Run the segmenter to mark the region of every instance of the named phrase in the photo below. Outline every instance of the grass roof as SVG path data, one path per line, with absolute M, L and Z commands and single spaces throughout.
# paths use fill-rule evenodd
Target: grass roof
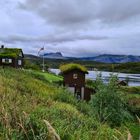
M 79 64 L 71 63 L 69 64 L 61 65 L 60 67 L 61 73 L 66 73 L 73 70 L 79 70 L 83 72 L 84 73 L 88 73 L 87 69 L 85 69 L 87 68 Z
M 14 48 L 0 48 L 0 57 L 11 57 L 15 58 L 19 56 L 19 55 L 22 51 L 22 49 Z

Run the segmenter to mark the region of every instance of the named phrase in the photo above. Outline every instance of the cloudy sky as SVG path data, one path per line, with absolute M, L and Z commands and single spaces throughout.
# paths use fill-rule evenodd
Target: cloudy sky
M 8 47 L 21 47 L 25 53 L 36 54 L 41 47 L 45 44 L 45 52 L 56 52 L 60 51 L 66 56 L 92 56 L 96 54 L 125 54 L 140 55 L 140 0 L 0 0 L 0 44 L 4 44 Z

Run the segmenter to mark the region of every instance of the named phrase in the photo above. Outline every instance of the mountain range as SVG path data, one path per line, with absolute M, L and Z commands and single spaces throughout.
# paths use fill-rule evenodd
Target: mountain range
M 140 62 L 140 56 L 126 55 L 117 55 L 103 54 L 105 55 L 94 56 L 96 57 L 91 57 L 79 58 L 82 60 L 86 60 L 99 62 L 108 63 L 120 63 L 135 62 Z
M 40 57 L 43 57 L 44 56 L 44 58 L 55 59 L 66 59 L 66 57 L 63 57 L 62 53 L 61 52 L 57 52 L 55 53 L 44 53 L 44 55 L 42 55 L 41 53 Z
M 140 62 L 140 56 L 128 55 L 117 55 L 107 54 L 99 55 L 92 57 L 82 57 L 78 58 L 74 57 L 67 57 L 63 56 L 61 52 L 57 52 L 55 53 L 46 53 L 44 54 L 44 58 L 53 59 L 66 59 L 64 60 L 69 59 L 79 60 L 88 61 L 93 61 L 107 63 L 120 63 L 135 62 Z M 40 55 L 40 57 L 43 57 L 43 55 Z

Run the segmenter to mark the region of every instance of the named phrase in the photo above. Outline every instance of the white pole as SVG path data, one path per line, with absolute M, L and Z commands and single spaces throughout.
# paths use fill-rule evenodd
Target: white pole
M 42 70 L 43 72 L 45 72 L 45 69 L 44 69 L 44 49 L 43 49 L 43 69 Z M 44 48 L 44 47 L 43 47 Z

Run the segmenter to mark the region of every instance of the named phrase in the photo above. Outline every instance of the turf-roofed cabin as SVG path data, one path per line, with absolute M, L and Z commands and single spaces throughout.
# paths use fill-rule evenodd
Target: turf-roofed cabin
M 22 50 L 23 49 L 13 48 L 6 48 L 2 45 L 0 48 L 0 66 L 4 67 L 7 66 L 17 68 L 23 68 L 24 64 L 24 56 Z
M 91 94 L 95 93 L 94 92 L 94 90 L 90 88 L 87 88 L 85 85 L 85 74 L 88 74 L 88 72 L 86 68 L 85 67 L 78 64 L 76 64 L 70 63 L 72 64 L 68 64 L 60 66 L 61 74 L 63 75 L 64 79 L 64 86 L 66 86 L 74 95 L 78 99 L 89 101 L 91 98 Z

